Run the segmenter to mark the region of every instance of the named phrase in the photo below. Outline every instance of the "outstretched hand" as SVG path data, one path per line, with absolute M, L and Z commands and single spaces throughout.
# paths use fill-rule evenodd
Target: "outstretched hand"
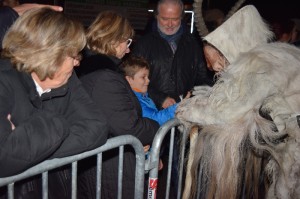
M 28 3 L 24 3 L 26 4 L 21 4 L 17 6 L 13 7 L 13 8 L 18 14 L 20 16 L 25 12 L 28 10 L 35 8 L 40 8 L 47 7 L 59 12 L 63 11 L 63 8 L 60 6 L 50 5 L 44 4 Z
M 164 109 L 170 106 L 171 106 L 177 102 L 172 98 L 171 97 L 167 97 L 163 103 L 162 106 Z

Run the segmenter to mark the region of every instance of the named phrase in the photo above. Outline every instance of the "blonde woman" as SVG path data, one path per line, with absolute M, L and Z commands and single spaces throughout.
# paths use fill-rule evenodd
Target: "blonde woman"
M 46 159 L 68 156 L 98 147 L 106 142 L 107 132 L 106 120 L 102 114 L 97 108 L 80 83 L 73 71 L 73 67 L 79 64 L 78 54 L 86 44 L 86 40 L 83 27 L 80 23 L 67 18 L 63 13 L 47 8 L 30 10 L 22 15 L 7 32 L 4 38 L 2 55 L 4 59 L 0 59 L 0 141 L 1 145 L 0 156 L 0 178 L 16 174 Z M 69 190 L 63 187 L 69 187 L 68 171 L 60 171 L 67 173 L 54 172 L 49 175 L 49 198 L 68 198 Z M 21 198 L 41 198 L 41 186 L 37 180 L 28 180 L 28 185 L 16 189 L 16 194 Z
M 101 108 L 108 119 L 109 127 L 109 137 L 113 137 L 125 134 L 130 134 L 138 138 L 144 146 L 151 144 L 155 134 L 159 127 L 158 123 L 150 119 L 142 117 L 142 110 L 139 102 L 125 78 L 119 71 L 119 66 L 125 54 L 130 52 L 129 48 L 133 38 L 134 32 L 128 20 L 121 15 L 113 11 L 106 11 L 99 14 L 95 20 L 87 30 L 87 43 L 88 51 L 84 57 L 80 66 L 76 69 L 81 78 L 83 85 L 96 103 L 99 108 Z M 103 154 L 103 162 L 101 198 L 117 198 L 118 178 L 118 150 L 114 150 L 107 153 Z M 130 148 L 125 147 L 122 194 L 123 198 L 134 198 L 135 162 L 135 155 Z M 84 167 L 88 167 L 79 178 L 79 198 L 95 198 L 96 194 L 95 185 L 96 170 L 94 161 L 87 161 Z

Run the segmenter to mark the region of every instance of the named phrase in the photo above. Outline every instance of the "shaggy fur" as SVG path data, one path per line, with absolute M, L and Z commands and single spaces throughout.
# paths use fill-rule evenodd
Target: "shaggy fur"
M 224 198 L 229 199 L 240 198 L 241 194 L 245 198 L 258 198 L 263 182 L 271 186 L 266 187 L 266 198 L 275 198 L 286 199 L 299 198 L 300 194 L 300 132 L 295 115 L 300 112 L 300 50 L 294 46 L 282 43 L 269 43 L 263 42 L 247 52 L 241 52 L 231 59 L 231 63 L 223 73 L 209 93 L 197 95 L 180 103 L 176 115 L 182 122 L 188 125 L 196 125 L 202 128 L 196 142 L 194 158 L 192 165 L 192 176 L 197 177 L 199 162 L 201 164 L 205 185 L 205 198 Z M 194 197 L 197 190 L 193 187 L 191 196 Z M 196 180 L 192 184 L 196 186 Z

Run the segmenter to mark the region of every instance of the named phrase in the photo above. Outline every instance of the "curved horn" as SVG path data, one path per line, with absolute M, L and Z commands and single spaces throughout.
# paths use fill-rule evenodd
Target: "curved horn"
M 209 32 L 207 28 L 203 17 L 202 10 L 202 4 L 203 0 L 194 0 L 193 6 L 195 17 L 195 25 L 199 33 L 200 37 L 206 36 Z
M 203 16 L 202 10 L 202 6 L 203 0 L 194 0 L 193 7 L 193 8 L 195 15 L 195 25 L 199 33 L 200 37 L 202 37 L 206 36 L 209 32 L 206 26 Z M 225 20 L 227 19 L 235 13 L 241 6 L 245 1 L 246 0 L 238 0 L 235 4 L 230 10 L 226 16 Z
M 226 20 L 232 16 L 241 6 L 245 1 L 246 0 L 240 0 L 235 3 L 235 4 L 228 13 L 225 18 L 225 20 Z

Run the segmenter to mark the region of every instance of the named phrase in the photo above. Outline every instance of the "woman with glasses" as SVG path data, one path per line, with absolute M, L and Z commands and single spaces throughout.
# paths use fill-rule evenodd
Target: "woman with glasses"
M 142 117 L 142 110 L 139 102 L 121 71 L 119 67 L 125 54 L 130 52 L 129 47 L 132 41 L 134 35 L 134 31 L 127 19 L 114 11 L 104 11 L 98 15 L 87 31 L 87 51 L 85 51 L 81 65 L 76 69 L 84 86 L 93 99 L 106 116 L 109 124 L 109 137 L 113 137 L 126 134 L 130 134 L 138 138 L 144 146 L 151 144 L 155 134 L 159 127 L 158 123 L 153 120 Z M 103 153 L 102 185 L 101 198 L 117 198 L 118 188 L 118 161 L 119 149 Z M 79 198 L 95 198 L 96 194 L 96 174 L 95 159 L 90 159 L 79 165 L 82 170 L 79 174 L 78 191 Z M 135 162 L 135 155 L 131 148 L 125 148 L 123 171 L 123 177 L 122 194 L 123 198 L 134 198 Z
M 79 77 L 83 76 L 86 74 L 102 68 L 106 68 L 108 66 L 107 62 L 109 63 L 113 62 L 113 66 L 118 66 L 125 55 L 130 52 L 129 48 L 132 42 L 132 38 L 134 35 L 134 31 L 129 22 L 126 18 L 117 13 L 113 11 L 105 11 L 100 13 L 88 29 L 86 34 L 87 38 L 87 49 L 85 49 L 83 57 L 85 58 L 82 62 L 80 66 L 76 68 L 76 72 Z M 95 59 L 97 60 L 97 63 L 93 64 Z

